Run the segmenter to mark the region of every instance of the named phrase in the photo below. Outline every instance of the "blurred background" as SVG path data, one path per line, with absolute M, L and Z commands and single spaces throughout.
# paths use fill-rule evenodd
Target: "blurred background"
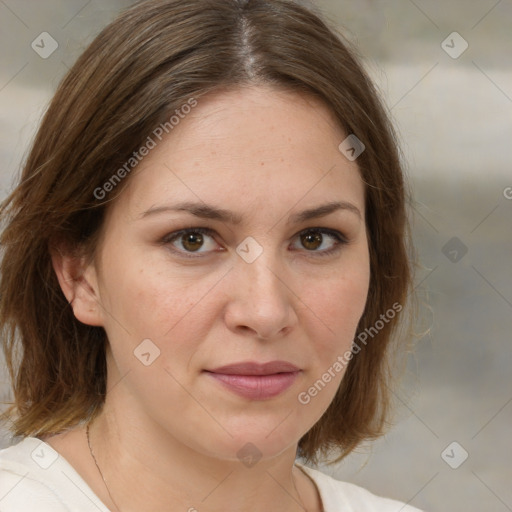
M 399 499 L 426 511 L 467 510 L 512 511 L 512 342 L 512 68 L 512 0 L 429 0 L 316 0 L 315 5 L 333 25 L 358 46 L 362 58 L 391 113 L 400 136 L 412 192 L 413 234 L 420 262 L 416 283 L 421 305 L 418 331 L 429 327 L 429 333 L 418 339 L 395 399 L 397 405 L 394 426 L 385 437 L 361 449 L 340 463 L 321 468 L 335 477 L 361 485 L 376 493 Z M 122 9 L 134 3 L 127 0 L 44 0 L 0 0 L 0 197 L 9 193 L 42 115 L 60 79 L 89 42 Z M 0 402 L 11 397 L 4 366 L 0 360 Z M 0 449 L 14 442 L 4 428 L 0 433 Z

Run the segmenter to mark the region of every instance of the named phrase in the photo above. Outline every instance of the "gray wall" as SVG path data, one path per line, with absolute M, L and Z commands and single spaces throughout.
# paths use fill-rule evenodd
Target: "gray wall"
M 415 282 L 422 305 L 418 330 L 429 327 L 429 333 L 417 341 L 414 353 L 410 355 L 402 386 L 395 395 L 397 406 L 395 426 L 388 435 L 335 466 L 324 468 L 331 474 L 430 511 L 463 510 L 512 511 L 510 423 L 512 419 L 512 348 L 510 333 L 512 329 L 512 215 L 512 72 L 510 67 L 512 6 L 511 0 L 495 1 L 348 0 L 321 0 L 316 5 L 360 47 L 366 63 L 393 115 L 401 136 L 414 198 L 411 208 L 415 240 L 421 265 Z M 0 5 L 0 47 L 2 66 L 0 73 L 0 184 L 3 196 L 8 191 L 39 120 L 60 78 L 92 37 L 129 1 L 4 0 Z M 30 46 L 42 32 L 48 32 L 59 44 L 55 52 L 44 60 Z M 9 392 L 5 384 L 0 390 L 2 398 Z M 3 446 L 11 442 L 4 433 Z

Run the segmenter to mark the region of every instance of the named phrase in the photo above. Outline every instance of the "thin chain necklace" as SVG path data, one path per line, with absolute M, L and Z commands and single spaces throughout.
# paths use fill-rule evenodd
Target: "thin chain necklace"
M 111 494 L 108 486 L 101 470 L 99 466 L 91 446 L 90 437 L 90 423 L 88 423 L 86 427 L 86 431 L 87 441 L 90 453 L 95 464 L 102 479 L 109 496 L 111 500 L 116 507 L 116 509 L 120 512 L 120 509 L 117 504 L 113 498 Z M 292 481 L 298 496 L 301 502 L 301 505 L 304 511 L 306 511 L 306 508 L 304 506 L 302 498 L 296 486 L 295 481 L 292 474 Z
M 116 507 L 116 509 L 120 512 L 120 509 L 117 504 L 113 498 L 111 494 L 108 486 L 101 470 L 97 462 L 96 458 L 94 454 L 91 446 L 89 428 L 90 430 L 90 423 L 88 423 L 86 429 L 87 440 L 90 453 L 96 466 L 101 477 L 104 483 L 106 489 L 111 500 Z

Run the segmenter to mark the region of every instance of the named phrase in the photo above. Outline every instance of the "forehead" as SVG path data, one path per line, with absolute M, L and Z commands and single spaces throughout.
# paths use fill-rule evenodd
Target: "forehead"
M 305 207 L 312 203 L 340 200 L 355 202 L 362 212 L 364 200 L 364 187 L 356 163 L 347 160 L 337 147 L 346 136 L 333 114 L 321 101 L 311 96 L 262 86 L 257 86 L 215 93 L 199 99 L 196 107 L 180 119 L 169 134 L 162 138 L 137 167 L 120 199 L 121 207 L 127 209 L 132 217 L 157 204 L 173 200 L 203 202 L 221 207 L 228 205 L 230 209 L 242 212 L 249 209 L 263 216 L 267 209 L 268 217 L 278 215 L 279 208 L 288 210 L 298 203 Z

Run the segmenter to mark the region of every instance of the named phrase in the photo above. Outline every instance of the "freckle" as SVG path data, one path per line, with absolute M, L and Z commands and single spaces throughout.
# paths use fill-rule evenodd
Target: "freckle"
M 264 166 L 264 162 L 261 162 L 261 166 Z

